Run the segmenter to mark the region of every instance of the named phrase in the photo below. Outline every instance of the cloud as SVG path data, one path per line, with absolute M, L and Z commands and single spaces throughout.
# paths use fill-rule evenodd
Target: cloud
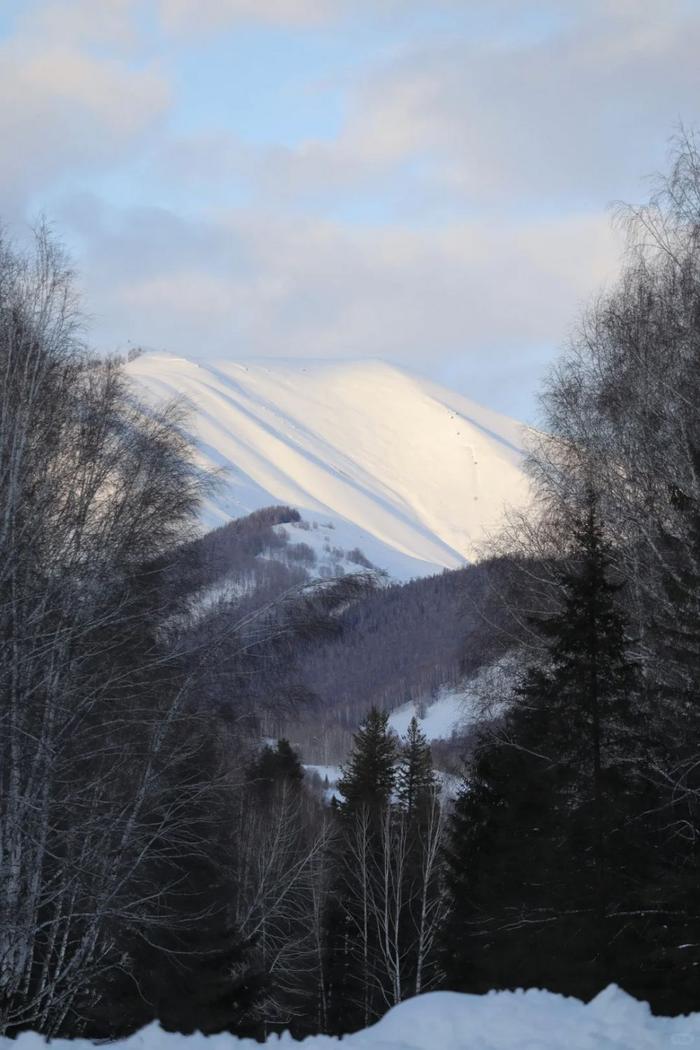
M 105 350 L 136 341 L 196 356 L 229 355 L 381 356 L 454 375 L 471 373 L 472 393 L 492 401 L 495 381 L 509 383 L 514 397 L 558 343 L 597 284 L 615 273 L 618 252 L 605 209 L 610 198 L 640 196 L 640 175 L 662 163 L 666 137 L 700 94 L 700 13 L 695 6 L 669 0 L 662 15 L 653 0 L 571 0 L 571 4 L 513 0 L 439 0 L 445 17 L 434 19 L 438 0 L 106 0 L 38 0 L 27 7 L 11 39 L 0 45 L 5 105 L 0 109 L 0 193 L 19 210 L 50 189 L 51 212 L 78 250 L 96 340 Z M 240 72 L 227 55 L 240 45 L 239 24 L 252 21 L 297 32 L 251 34 L 255 51 Z M 296 51 L 309 27 L 316 49 L 308 67 Z M 316 119 L 313 99 L 329 85 L 333 100 Z M 346 64 L 336 72 L 328 69 L 325 45 Z M 211 59 L 201 91 L 191 74 Z M 286 92 L 277 114 L 275 91 Z
M 692 123 L 697 117 L 695 102 L 700 93 L 700 12 L 670 1 L 661 21 L 657 5 L 640 0 L 595 0 L 570 3 L 567 20 L 546 22 L 546 30 L 517 37 L 475 38 L 467 32 L 423 43 L 415 40 L 373 62 L 346 87 L 345 119 L 334 138 L 307 137 L 294 144 L 246 142 L 231 129 L 202 129 L 164 144 L 160 167 L 193 184 L 236 182 L 257 197 L 278 201 L 339 200 L 356 192 L 388 193 L 391 179 L 395 197 L 423 207 L 432 201 L 437 207 L 539 207 L 545 210 L 604 206 L 612 198 L 638 193 L 642 176 L 663 163 L 665 143 L 680 119 Z M 538 6 L 500 0 L 500 8 L 517 24 L 516 11 Z
M 547 222 L 463 222 L 437 230 L 416 231 L 352 226 L 320 219 L 279 217 L 245 211 L 212 215 L 208 222 L 188 221 L 160 210 L 90 216 L 93 237 L 85 262 L 90 306 L 103 349 L 123 347 L 127 340 L 199 358 L 267 356 L 344 357 L 376 356 L 431 370 L 457 358 L 472 370 L 472 396 L 482 396 L 490 380 L 489 358 L 516 353 L 523 369 L 544 346 L 559 344 L 592 286 L 614 273 L 618 253 L 606 215 L 572 216 Z
M 85 172 L 110 166 L 119 161 L 126 147 L 144 135 L 165 112 L 170 99 L 167 85 L 155 70 L 133 72 L 114 62 L 98 61 L 86 55 L 59 46 L 21 56 L 0 48 L 0 65 L 3 69 L 3 105 L 0 109 L 0 139 L 3 144 L 3 162 L 0 168 L 0 190 L 7 200 L 17 199 L 26 202 L 33 191 L 44 187 L 69 172 Z
M 100 44 L 129 49 L 136 45 L 139 35 L 137 27 L 138 0 L 39 0 L 27 0 L 17 22 L 16 31 L 19 38 L 28 37 L 54 43 L 67 43 L 74 47 L 84 45 Z
M 661 21 L 657 5 L 612 2 L 580 10 L 580 19 L 551 29 L 543 35 L 506 45 L 500 41 L 476 44 L 465 37 L 413 49 L 371 77 L 362 88 L 337 148 L 380 167 L 425 158 L 433 179 L 447 192 L 482 201 L 556 194 L 558 199 L 596 196 L 643 174 L 655 143 L 662 143 L 680 117 L 693 122 L 700 83 L 700 11 L 669 4 Z
M 91 47 L 122 27 L 127 34 L 129 4 L 116 0 L 107 0 L 103 6 L 76 1 L 74 6 L 54 2 L 28 8 L 13 34 L 0 42 L 3 100 L 0 109 L 0 139 L 3 145 L 3 160 L 0 169 L 0 190 L 4 212 L 20 215 L 37 191 L 49 189 L 67 175 L 87 176 L 97 171 L 114 168 L 130 150 L 142 144 L 167 112 L 171 102 L 170 86 L 155 61 L 136 67 L 122 57 L 94 52 Z
M 287 25 L 307 25 L 324 21 L 333 14 L 334 5 L 327 0 L 159 0 L 159 12 L 164 25 L 171 30 L 180 30 L 193 27 L 210 30 L 242 20 Z
M 256 22 L 275 26 L 294 27 L 320 26 L 340 19 L 360 16 L 369 20 L 392 15 L 400 17 L 425 6 L 424 0 L 157 0 L 159 15 L 164 26 L 171 31 L 195 30 L 205 32 L 245 22 Z M 431 0 L 434 8 L 458 6 L 462 0 Z

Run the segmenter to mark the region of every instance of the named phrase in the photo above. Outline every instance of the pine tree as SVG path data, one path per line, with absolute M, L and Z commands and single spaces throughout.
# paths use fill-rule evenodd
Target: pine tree
M 433 768 L 431 747 L 414 716 L 402 741 L 401 755 L 397 772 L 395 818 L 398 842 L 404 842 L 404 860 L 401 873 L 403 910 L 401 920 L 402 989 L 414 995 L 435 985 L 438 976 L 437 953 L 434 948 L 435 934 L 439 928 L 442 909 L 442 843 L 444 828 L 443 813 L 437 778 Z
M 337 785 L 342 798 L 339 809 L 345 815 L 354 814 L 366 807 L 375 817 L 389 804 L 395 780 L 396 743 L 388 727 L 388 714 L 373 707 L 355 736 L 353 750 L 349 763 Z
M 559 612 L 540 625 L 548 644 L 549 658 L 545 666 L 530 669 L 518 699 L 503 718 L 496 734 L 483 736 L 456 805 L 447 857 L 447 880 L 452 912 L 445 934 L 445 964 L 451 987 L 482 990 L 485 985 L 540 985 L 586 995 L 615 978 L 624 948 L 626 923 L 610 921 L 611 903 L 618 913 L 621 899 L 633 906 L 641 860 L 632 847 L 634 801 L 643 792 L 634 762 L 638 749 L 638 732 L 629 702 L 637 689 L 637 672 L 628 657 L 624 623 L 616 605 L 617 586 L 611 580 L 611 554 L 603 536 L 593 495 L 572 533 L 571 565 L 559 574 L 564 598 Z M 610 959 L 609 942 L 615 943 L 617 965 Z
M 599 940 L 597 951 L 601 965 L 606 941 L 605 920 L 610 890 L 608 883 L 608 855 L 616 797 L 625 790 L 622 763 L 628 763 L 631 756 L 630 698 L 635 684 L 635 669 L 628 658 L 624 623 L 614 601 L 620 587 L 610 581 L 611 555 L 598 518 L 596 499 L 591 491 L 585 513 L 574 529 L 575 567 L 561 574 L 565 595 L 562 611 L 544 624 L 545 633 L 551 640 L 552 669 L 547 677 L 538 671 L 530 674 L 522 693 L 525 702 L 546 703 L 551 713 L 558 716 L 558 734 L 561 750 L 557 760 L 571 770 L 570 778 L 580 790 L 578 822 L 581 841 L 591 859 L 593 909 Z
M 262 748 L 248 769 L 248 778 L 255 787 L 260 798 L 268 800 L 275 791 L 285 787 L 299 788 L 304 777 L 304 769 L 299 755 L 291 746 L 287 739 L 281 738 L 274 749 L 268 743 Z
M 382 1012 L 381 946 L 375 918 L 378 888 L 377 876 L 382 866 L 385 828 L 395 779 L 396 744 L 388 725 L 388 714 L 373 708 L 356 734 L 350 760 L 337 786 L 342 797 L 336 808 L 339 827 L 332 860 L 331 890 L 326 911 L 326 962 L 329 1028 L 331 1032 L 346 1033 L 365 1026 Z
M 327 913 L 327 966 L 331 1030 L 344 1033 L 369 1024 L 390 1005 L 437 984 L 436 936 L 442 911 L 441 862 L 443 816 L 428 743 L 414 718 L 400 753 L 398 773 L 394 772 L 398 754 L 395 740 L 389 730 L 387 714 L 373 710 L 355 738 L 355 746 L 348 768 L 338 787 L 345 797 L 338 809 L 339 832 L 334 859 L 334 888 Z
M 436 787 L 436 779 L 434 771 L 430 746 L 416 719 L 415 715 L 411 720 L 405 737 L 402 743 L 401 755 L 396 776 L 396 797 L 399 805 L 404 808 L 409 820 L 431 800 Z
M 188 942 L 164 964 L 163 953 L 157 961 L 161 968 L 161 997 L 156 1004 L 156 1016 L 164 1029 L 188 1034 L 198 1030 L 207 1035 L 229 1030 L 239 1036 L 257 1036 L 261 1034 L 261 1026 L 256 1014 L 256 1007 L 265 990 L 266 974 L 251 970 L 248 959 L 249 945 L 242 944 L 236 931 L 203 923 L 200 931 L 192 931 Z

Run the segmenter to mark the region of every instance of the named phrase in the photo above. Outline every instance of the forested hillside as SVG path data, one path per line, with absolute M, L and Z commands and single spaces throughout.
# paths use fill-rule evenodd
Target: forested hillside
M 335 553 L 351 570 L 334 582 L 318 579 L 318 562 L 310 546 L 290 542 L 285 525 L 300 523 L 300 514 L 292 508 L 270 507 L 242 518 L 189 542 L 175 553 L 167 574 L 189 614 L 180 626 L 196 633 L 226 631 L 224 625 L 249 619 L 266 654 L 251 683 L 259 699 L 256 707 L 261 737 L 289 737 L 307 762 L 336 763 L 343 761 L 351 745 L 353 734 L 372 705 L 390 711 L 410 701 L 425 708 L 443 687 L 456 686 L 513 647 L 523 635 L 510 611 L 509 590 L 513 584 L 513 568 L 506 557 L 402 584 L 391 583 L 374 571 L 360 551 Z M 268 639 L 270 618 L 299 604 L 307 609 L 320 595 L 334 592 L 348 596 L 320 629 L 286 647 Z M 291 712 L 282 697 L 293 681 L 296 701 Z

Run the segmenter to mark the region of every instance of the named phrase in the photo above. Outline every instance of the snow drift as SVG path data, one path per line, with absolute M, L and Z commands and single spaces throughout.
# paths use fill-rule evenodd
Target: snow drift
M 128 364 L 128 373 L 145 400 L 184 396 L 194 409 L 192 428 L 204 464 L 226 472 L 220 490 L 204 505 L 204 525 L 211 528 L 273 503 L 284 503 L 335 527 L 339 548 L 361 548 L 370 561 L 399 580 L 456 567 L 471 559 L 487 532 L 500 524 L 506 505 L 523 505 L 528 489 L 522 470 L 522 428 L 518 423 L 402 369 L 376 361 L 346 362 L 263 361 L 244 363 L 225 361 L 206 363 L 160 354 L 147 354 Z
M 440 991 L 412 999 L 396 1007 L 374 1026 L 340 1041 L 324 1036 L 311 1037 L 299 1044 L 286 1035 L 270 1037 L 266 1046 L 303 1046 L 313 1050 L 342 1046 L 358 1050 L 657 1050 L 679 1046 L 700 1046 L 700 1014 L 676 1018 L 653 1017 L 647 1004 L 639 1002 L 612 985 L 588 1004 L 544 991 L 504 992 L 475 996 Z M 250 1040 L 239 1040 L 227 1034 L 205 1037 L 198 1034 L 187 1037 L 164 1032 L 155 1023 L 114 1046 L 131 1050 L 252 1050 L 260 1045 Z M 24 1033 L 15 1040 L 0 1039 L 0 1050 L 38 1050 L 45 1042 L 34 1033 Z M 91 1050 L 93 1044 L 83 1040 L 73 1041 L 55 1040 L 51 1050 Z

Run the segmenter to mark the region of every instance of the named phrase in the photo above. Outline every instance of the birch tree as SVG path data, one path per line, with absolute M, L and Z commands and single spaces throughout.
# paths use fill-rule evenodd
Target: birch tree
M 146 873 L 167 862 L 175 879 L 176 857 L 201 848 L 188 805 L 204 788 L 196 783 L 179 792 L 173 779 L 202 748 L 201 733 L 181 733 L 187 702 L 187 685 L 158 639 L 159 580 L 147 565 L 183 536 L 196 508 L 201 486 L 174 406 L 147 414 L 132 397 L 117 365 L 91 357 L 83 347 L 72 273 L 65 257 L 44 228 L 38 230 L 33 255 L 23 256 L 0 241 L 0 778 L 0 869 L 2 876 L 0 919 L 0 1029 L 9 1032 L 31 1025 L 51 1034 L 71 1027 L 78 1013 L 89 1008 L 97 978 L 119 962 L 115 927 L 158 921 L 158 906 Z

